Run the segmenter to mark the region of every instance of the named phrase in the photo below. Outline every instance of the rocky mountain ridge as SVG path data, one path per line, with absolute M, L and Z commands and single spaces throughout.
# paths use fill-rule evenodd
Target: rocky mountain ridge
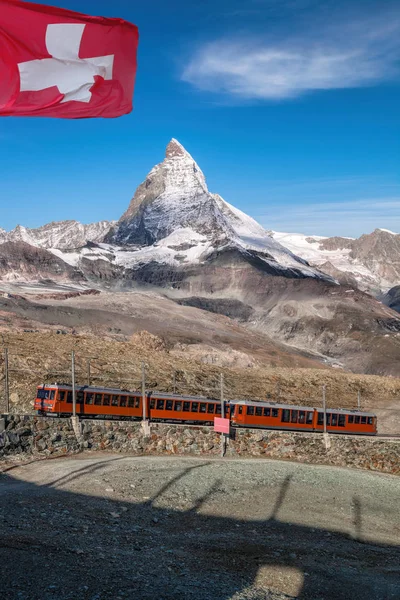
M 0 244 L 7 242 L 23 242 L 35 247 L 46 249 L 70 250 L 84 246 L 89 242 L 101 242 L 110 229 L 114 224 L 114 222 L 102 221 L 89 224 L 83 224 L 77 221 L 71 220 L 66 221 L 52 222 L 37 228 L 32 229 L 19 225 L 9 232 L 0 228 Z
M 355 286 L 376 296 L 386 292 L 400 281 L 400 235 L 385 229 L 375 229 L 372 233 L 363 235 L 356 239 L 351 238 L 335 237 L 308 236 L 301 234 L 270 231 L 271 237 L 314 266 L 333 277 L 342 283 Z

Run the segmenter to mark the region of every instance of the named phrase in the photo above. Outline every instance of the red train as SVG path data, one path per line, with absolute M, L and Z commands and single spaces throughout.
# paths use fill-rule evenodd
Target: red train
M 319 432 L 323 431 L 324 414 L 321 408 L 288 405 L 279 403 L 242 400 L 225 401 L 225 417 L 229 418 L 233 426 L 270 429 Z M 184 396 L 160 393 L 156 391 L 146 391 L 145 416 L 155 422 L 172 422 L 194 424 L 212 424 L 216 415 L 221 417 L 221 404 L 219 400 L 198 396 Z M 141 392 L 85 386 L 76 388 L 76 412 L 80 417 L 89 418 L 143 419 L 143 401 Z M 373 413 L 354 410 L 328 409 L 327 414 L 327 431 L 331 433 L 344 433 L 372 435 L 377 434 L 377 418 Z M 40 415 L 71 416 L 73 409 L 72 386 L 61 384 L 38 386 L 34 406 Z

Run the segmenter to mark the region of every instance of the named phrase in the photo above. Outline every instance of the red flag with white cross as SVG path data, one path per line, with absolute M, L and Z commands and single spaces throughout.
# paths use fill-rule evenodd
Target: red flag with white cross
M 131 112 L 137 62 L 138 30 L 135 25 L 120 19 L 89 16 L 63 9 L 17 0 L 0 0 L 0 116 L 36 116 L 66 118 L 118 117 Z

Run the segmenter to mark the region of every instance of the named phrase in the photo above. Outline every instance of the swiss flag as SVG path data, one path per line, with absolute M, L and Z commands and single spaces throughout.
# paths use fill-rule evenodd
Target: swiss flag
M 0 0 L 0 116 L 35 116 L 67 118 L 117 117 L 131 112 L 137 62 L 138 30 L 135 25 L 120 19 L 93 17 L 58 8 L 16 0 Z

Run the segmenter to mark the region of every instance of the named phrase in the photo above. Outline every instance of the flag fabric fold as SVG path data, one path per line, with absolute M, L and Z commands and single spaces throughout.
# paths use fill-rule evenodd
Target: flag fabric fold
M 138 30 L 136 26 L 121 19 L 89 16 L 64 9 L 16 0 L 0 0 L 0 116 L 36 116 L 66 118 L 118 117 L 131 112 L 137 64 Z

